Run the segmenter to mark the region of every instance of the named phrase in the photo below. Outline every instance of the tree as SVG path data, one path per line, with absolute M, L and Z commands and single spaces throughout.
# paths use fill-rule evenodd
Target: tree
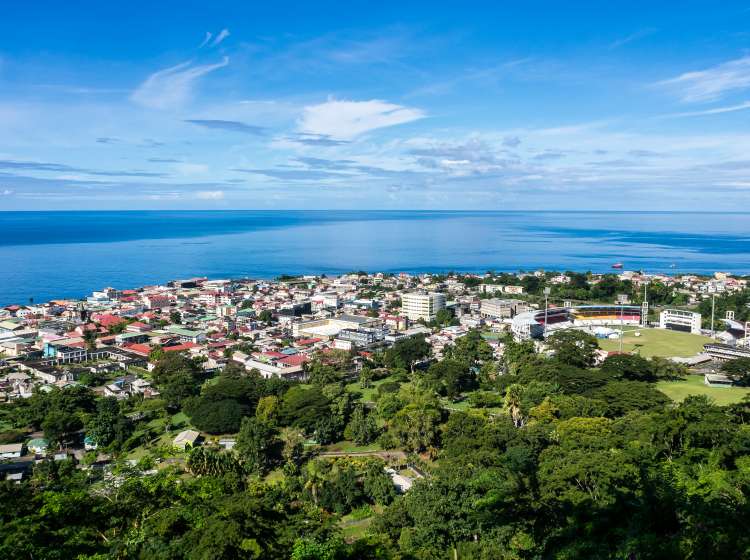
M 241 474 L 242 468 L 239 462 L 233 454 L 216 450 L 211 448 L 201 446 L 192 449 L 187 458 L 187 468 L 194 474 L 198 476 L 213 476 L 220 477 L 230 473 Z
M 646 381 L 648 382 L 656 380 L 656 373 L 652 364 L 650 361 L 637 354 L 618 354 L 607 357 L 600 366 L 601 371 L 611 374 L 619 378 L 634 381 Z
M 116 442 L 120 444 L 125 441 L 132 431 L 132 427 L 131 423 L 125 416 L 121 414 L 118 401 L 113 397 L 106 397 L 98 400 L 95 414 L 90 417 L 86 423 L 86 435 L 90 438 L 98 445 L 104 447 Z
M 52 444 L 62 445 L 70 439 L 71 435 L 80 429 L 83 425 L 78 414 L 70 415 L 61 410 L 53 410 L 45 416 L 41 426 L 48 441 Z
M 210 400 L 203 398 L 190 398 L 185 401 L 184 411 L 190 418 L 192 424 L 200 430 L 213 434 L 236 433 L 239 429 L 243 415 L 247 413 L 248 409 L 235 400 L 231 399 L 215 400 Z
M 263 421 L 253 417 L 244 417 L 242 421 L 235 448 L 249 471 L 261 475 L 266 473 L 272 463 L 272 456 L 273 444 L 277 434 L 272 426 Z
M 281 426 L 295 426 L 308 433 L 312 433 L 319 419 L 326 416 L 330 416 L 330 401 L 319 387 L 306 388 L 299 386 L 294 386 L 283 395 L 278 415 L 278 421 Z
M 416 335 L 398 341 L 389 349 L 385 352 L 384 359 L 386 365 L 391 368 L 402 368 L 413 371 L 413 367 L 416 362 L 429 356 L 431 352 L 431 347 L 424 337 L 424 335 Z
M 468 362 L 450 358 L 446 358 L 431 365 L 426 373 L 426 377 L 431 386 L 435 388 L 439 393 L 450 398 L 455 398 L 462 392 L 472 387 L 475 383 L 475 379 L 469 368 Z
M 471 364 L 479 364 L 493 360 L 493 352 L 492 348 L 482 336 L 479 329 L 472 329 L 464 336 L 457 339 L 454 345 L 450 347 L 445 355 L 448 357 Z
M 367 445 L 376 439 L 379 431 L 372 413 L 368 412 L 364 406 L 360 404 L 356 407 L 346 428 L 344 433 L 347 438 L 352 440 L 358 445 Z
M 721 371 L 737 385 L 746 386 L 750 385 L 750 358 L 743 357 L 730 360 L 722 364 Z
M 437 444 L 438 428 L 441 418 L 440 410 L 431 406 L 420 406 L 416 404 L 409 404 L 397 413 L 390 422 L 389 433 L 394 437 L 398 443 L 410 451 L 422 451 Z
M 83 334 L 83 338 L 86 344 L 87 351 L 93 351 L 96 349 L 97 331 L 94 329 L 86 329 Z
M 152 377 L 163 397 L 170 406 L 179 407 L 185 398 L 198 394 L 202 377 L 201 371 L 195 362 L 177 352 L 167 352 L 158 360 L 152 373 Z
M 182 322 L 182 317 L 179 311 L 175 310 L 172 310 L 169 315 L 170 321 L 171 323 L 176 324 L 181 324 Z
M 595 353 L 598 348 L 598 342 L 594 336 L 582 331 L 574 329 L 567 329 L 556 332 L 548 338 L 548 345 L 554 353 L 555 359 L 567 365 L 578 367 L 589 367 L 593 366 L 595 359 Z
M 266 309 L 261 311 L 258 315 L 258 320 L 265 323 L 271 323 L 273 319 L 273 314 L 270 310 Z
M 526 420 L 522 408 L 522 399 L 523 389 L 521 385 L 517 384 L 512 384 L 506 388 L 506 392 L 505 396 L 504 405 L 511 417 L 516 428 L 518 428 L 523 426 Z
M 273 395 L 269 395 L 259 399 L 255 412 L 257 418 L 265 422 L 273 422 L 278 413 L 279 403 L 279 397 Z

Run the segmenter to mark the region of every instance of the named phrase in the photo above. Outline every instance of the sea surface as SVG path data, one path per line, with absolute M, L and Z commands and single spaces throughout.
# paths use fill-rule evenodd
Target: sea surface
M 355 211 L 95 211 L 91 212 L 0 212 L 0 305 L 63 298 L 78 298 L 107 286 L 124 289 L 195 276 L 273 278 L 281 274 L 336 274 L 355 270 L 401 272 L 553 270 L 608 271 L 615 262 L 622 262 L 625 269 L 674 273 L 727 271 L 750 275 L 750 213 L 587 212 Z

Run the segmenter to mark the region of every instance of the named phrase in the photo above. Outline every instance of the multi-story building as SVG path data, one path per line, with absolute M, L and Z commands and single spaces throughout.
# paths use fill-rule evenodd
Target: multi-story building
M 500 299 L 494 298 L 492 299 L 482 300 L 480 306 L 480 313 L 483 317 L 496 318 L 494 319 L 511 318 L 520 312 L 528 311 L 529 307 L 522 300 L 510 299 Z
M 410 321 L 417 321 L 421 319 L 427 321 L 432 321 L 436 316 L 439 311 L 445 309 L 446 305 L 446 298 L 444 294 L 437 292 L 431 292 L 429 293 L 406 293 L 402 295 L 402 314 L 406 315 Z
M 660 328 L 675 330 L 697 334 L 701 334 L 701 314 L 689 311 L 672 309 L 666 309 L 660 313 Z

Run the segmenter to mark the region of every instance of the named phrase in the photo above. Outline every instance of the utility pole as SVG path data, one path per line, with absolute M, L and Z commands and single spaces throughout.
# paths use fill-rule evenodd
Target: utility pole
M 620 337 L 619 351 L 621 355 L 623 351 L 623 339 L 624 335 L 623 328 L 623 310 L 624 308 L 622 303 L 621 302 L 620 309 Z
M 545 303 L 545 314 L 543 338 L 546 339 L 547 331 L 548 309 L 548 297 L 551 291 L 552 290 L 548 287 L 544 287 Z

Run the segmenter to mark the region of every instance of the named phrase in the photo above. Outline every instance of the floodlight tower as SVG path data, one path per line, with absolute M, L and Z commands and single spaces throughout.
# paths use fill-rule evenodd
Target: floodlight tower
M 548 297 L 551 291 L 552 290 L 548 287 L 544 287 L 545 304 L 544 327 L 543 338 L 547 339 L 546 338 L 547 332 L 548 310 Z

